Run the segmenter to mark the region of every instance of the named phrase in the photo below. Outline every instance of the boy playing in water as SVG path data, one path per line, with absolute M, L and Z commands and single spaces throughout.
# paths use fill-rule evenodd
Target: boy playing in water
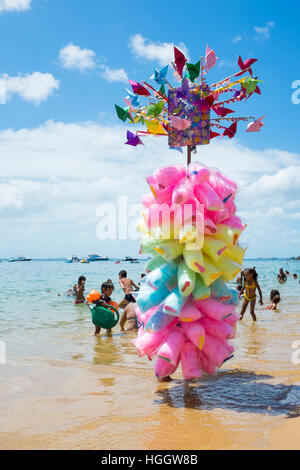
M 110 282 L 107 281 L 102 284 L 101 289 L 101 296 L 99 300 L 93 301 L 93 304 L 99 306 L 106 308 L 109 308 L 109 304 L 111 301 L 111 296 L 114 289 L 114 285 Z M 95 325 L 95 329 L 94 336 L 99 335 L 101 331 L 101 327 Z M 106 330 L 106 334 L 109 335 L 111 334 L 111 328 Z
M 265 310 L 277 310 L 277 306 L 279 303 L 281 299 L 280 298 L 280 294 L 278 290 L 272 290 L 270 294 L 270 296 L 271 304 L 265 307 Z
M 240 320 L 242 320 L 248 305 L 250 301 L 250 313 L 254 322 L 257 320 L 255 313 L 256 297 L 256 289 L 258 290 L 260 298 L 259 304 L 263 306 L 262 292 L 257 280 L 258 275 L 255 268 L 249 268 L 244 273 L 245 277 L 245 281 L 242 289 L 240 292 L 239 297 L 241 298 L 242 294 L 244 294 L 244 299 L 242 307 Z
M 133 290 L 138 291 L 139 287 L 135 284 L 133 280 L 127 278 L 127 273 L 125 270 L 121 270 L 119 274 L 119 284 L 123 290 L 125 294 L 125 298 L 122 300 L 120 304 L 119 303 L 120 308 L 125 308 L 128 304 L 132 302 L 135 303 L 136 301 L 132 294 Z
M 75 304 L 80 304 L 85 302 L 85 299 L 84 294 L 86 278 L 84 276 L 80 276 L 78 280 L 78 284 L 76 284 L 73 286 L 73 290 L 74 292 L 76 297 Z
M 122 314 L 120 321 L 120 327 L 121 331 L 126 331 L 126 332 L 136 330 L 138 329 L 138 323 L 137 319 L 134 305 L 130 302 L 125 308 Z M 124 327 L 126 322 L 127 322 L 126 329 Z

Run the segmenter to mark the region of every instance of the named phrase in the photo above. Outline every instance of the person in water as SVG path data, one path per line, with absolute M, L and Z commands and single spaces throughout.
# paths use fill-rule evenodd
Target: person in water
M 120 321 L 120 328 L 122 332 L 127 331 L 125 332 L 136 330 L 138 329 L 138 321 L 136 315 L 135 308 L 133 303 L 129 303 L 125 308 L 123 311 Z M 126 330 L 125 327 L 125 323 L 126 325 Z
M 261 306 L 263 304 L 262 291 L 257 281 L 258 275 L 254 267 L 249 269 L 245 270 L 244 275 L 245 273 L 245 281 L 241 291 L 240 292 L 239 297 L 241 298 L 242 294 L 244 294 L 244 300 L 242 305 L 242 309 L 240 315 L 240 320 L 242 320 L 247 308 L 250 301 L 250 313 L 254 322 L 257 320 L 255 313 L 256 297 L 256 290 L 258 290 L 260 298 L 259 302 Z
M 292 277 L 294 278 L 292 279 L 297 279 L 298 277 L 296 273 L 294 273 Z
M 75 302 L 75 304 L 80 304 L 85 302 L 85 298 L 84 294 L 86 278 L 84 276 L 80 276 L 78 280 L 78 284 L 76 284 L 73 286 L 73 290 L 76 297 Z
M 239 284 L 243 284 L 244 282 L 244 270 L 241 270 L 236 280 L 236 283 Z
M 280 302 L 281 298 L 280 299 L 280 294 L 278 290 L 272 290 L 270 294 L 270 296 L 271 304 L 265 307 L 266 310 L 277 310 L 277 306 Z
M 281 283 L 283 283 L 287 281 L 287 277 L 282 268 L 281 267 L 277 276 L 277 280 Z
M 127 273 L 125 270 L 121 270 L 119 274 L 119 284 L 124 292 L 125 296 L 123 300 L 119 303 L 120 308 L 124 308 L 130 303 L 135 303 L 136 301 L 132 294 L 133 290 L 138 291 L 139 287 L 136 285 L 134 281 L 128 278 L 127 277 Z
M 114 286 L 110 280 L 105 282 L 101 285 L 101 295 L 99 300 L 97 300 L 93 301 L 93 304 L 99 306 L 106 308 L 109 308 L 110 304 L 112 301 L 111 296 L 113 292 L 114 288 Z M 95 325 L 95 329 L 94 336 L 99 335 L 101 331 L 101 327 Z M 109 335 L 111 334 L 111 328 L 106 330 L 106 334 Z

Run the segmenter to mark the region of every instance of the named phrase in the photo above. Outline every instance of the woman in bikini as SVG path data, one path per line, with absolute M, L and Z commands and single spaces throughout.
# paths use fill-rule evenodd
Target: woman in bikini
M 247 269 L 244 273 L 245 277 L 245 281 L 242 290 L 240 291 L 239 298 L 244 294 L 244 299 L 240 315 L 240 320 L 242 320 L 248 305 L 250 301 L 250 313 L 252 317 L 253 321 L 256 321 L 255 309 L 256 301 L 256 289 L 258 290 L 260 298 L 259 302 L 261 306 L 263 304 L 262 291 L 257 281 L 258 275 L 255 268 Z
M 76 297 L 75 304 L 81 304 L 85 302 L 85 298 L 84 294 L 86 278 L 84 276 L 80 276 L 78 280 L 78 284 L 76 284 L 73 286 L 73 290 Z

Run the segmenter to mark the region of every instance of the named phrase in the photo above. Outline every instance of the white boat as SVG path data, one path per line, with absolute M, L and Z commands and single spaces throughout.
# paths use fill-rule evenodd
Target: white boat
M 133 258 L 129 256 L 125 256 L 123 259 L 123 261 L 136 263 L 137 262 L 139 261 L 135 258 Z
M 7 261 L 10 262 L 20 262 L 31 261 L 31 259 L 27 257 L 21 256 L 19 256 L 15 258 L 11 258 Z
M 101 261 L 108 261 L 109 259 L 110 258 L 106 256 L 106 257 L 101 256 L 95 253 L 88 253 L 88 255 L 86 259 L 90 262 Z
M 66 260 L 65 262 L 68 263 L 75 263 L 80 262 L 80 259 L 75 255 L 71 255 L 73 256 L 69 256 Z

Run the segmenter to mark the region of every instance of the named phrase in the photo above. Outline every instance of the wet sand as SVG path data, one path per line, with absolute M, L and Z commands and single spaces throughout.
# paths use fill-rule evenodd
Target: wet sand
M 121 336 L 117 334 L 111 338 L 89 336 L 85 338 L 87 350 L 92 351 L 92 361 L 85 363 L 82 356 L 74 354 L 70 360 L 57 360 L 46 358 L 22 358 L 6 370 L 6 379 L 2 383 L 0 393 L 0 449 L 182 449 L 300 449 L 300 365 L 291 363 L 292 342 L 299 339 L 300 315 L 294 312 L 287 314 L 270 312 L 253 325 L 248 316 L 238 326 L 237 338 L 234 342 L 237 350 L 233 359 L 227 362 L 216 375 L 187 384 L 182 380 L 180 370 L 175 374 L 173 382 L 158 384 L 153 374 L 152 365 L 146 358 L 138 359 L 131 341 L 134 337 L 133 333 Z

